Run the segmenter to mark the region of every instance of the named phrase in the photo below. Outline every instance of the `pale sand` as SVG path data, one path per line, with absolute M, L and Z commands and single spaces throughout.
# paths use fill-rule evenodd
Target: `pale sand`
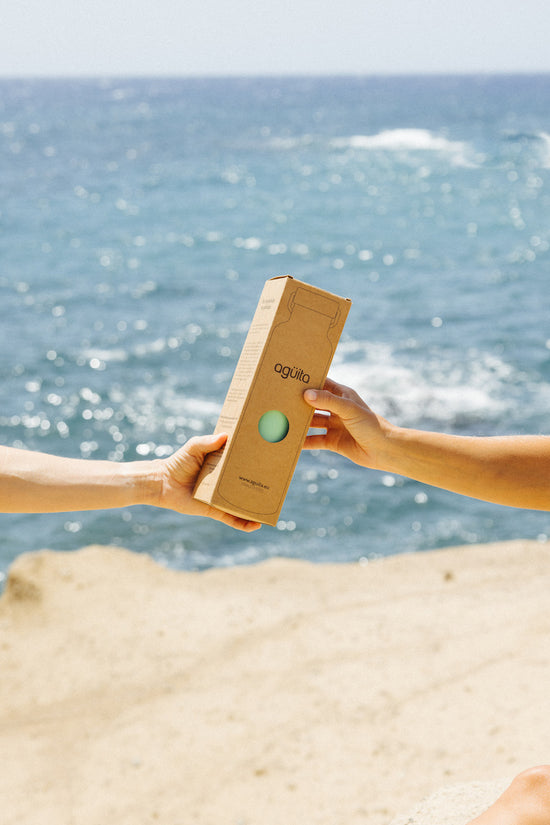
M 490 782 L 472 782 L 442 788 L 423 801 L 405 816 L 400 816 L 393 820 L 391 825 L 463 825 L 482 813 L 498 798 L 509 784 L 508 779 Z
M 389 558 L 366 565 L 315 565 L 304 562 L 275 560 L 255 566 L 184 574 L 163 569 L 147 557 L 109 548 L 92 547 L 72 554 L 42 552 L 17 559 L 0 603 L 0 820 L 3 825 L 320 825 L 386 825 L 402 812 L 398 825 L 462 825 L 471 809 L 458 810 L 472 790 L 443 792 L 449 817 L 416 808 L 420 800 L 442 787 L 511 777 L 526 767 L 550 761 L 550 544 L 521 541 Z

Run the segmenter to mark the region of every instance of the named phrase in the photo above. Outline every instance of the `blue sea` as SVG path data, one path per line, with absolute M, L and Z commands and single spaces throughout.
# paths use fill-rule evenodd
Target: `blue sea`
M 212 431 L 265 279 L 285 273 L 352 299 L 353 306 L 330 374 L 355 388 L 375 410 L 398 424 L 462 434 L 550 433 L 550 76 L 519 76 L 186 79 L 0 80 L 0 443 L 69 456 L 127 461 L 168 455 L 193 435 Z M 68 551 L 93 543 L 122 545 L 175 568 L 194 569 L 252 563 L 275 555 L 345 563 L 437 547 L 526 537 L 543 539 L 550 534 L 550 514 L 509 509 L 460 497 L 386 473 L 366 471 L 331 453 L 302 454 L 278 525 L 247 536 L 217 523 L 141 507 L 93 513 L 0 516 L 0 571 L 4 572 L 18 553 L 46 548 Z

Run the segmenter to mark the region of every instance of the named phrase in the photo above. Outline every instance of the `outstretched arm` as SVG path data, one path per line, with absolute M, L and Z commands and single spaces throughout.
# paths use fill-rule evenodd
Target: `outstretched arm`
M 211 517 L 243 531 L 252 531 L 261 525 L 223 512 L 193 499 L 193 489 L 198 473 L 207 454 L 221 448 L 225 442 L 226 435 L 194 437 L 168 459 L 119 463 L 117 462 L 67 458 L 0 446 L 0 512 L 38 513 L 109 509 L 139 504 L 151 505 L 187 514 Z
M 344 455 L 360 465 L 401 475 L 464 495 L 505 505 L 529 509 L 550 510 L 550 436 L 466 437 L 397 427 L 375 414 L 354 391 L 328 379 L 323 391 L 305 391 L 305 400 L 318 410 L 325 410 L 328 414 L 315 413 L 311 426 L 325 430 L 324 434 L 308 436 L 305 447 L 311 449 L 329 449 Z

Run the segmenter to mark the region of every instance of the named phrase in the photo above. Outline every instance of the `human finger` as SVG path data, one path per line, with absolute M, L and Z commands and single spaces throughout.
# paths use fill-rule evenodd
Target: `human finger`
M 356 402 L 342 396 L 336 395 L 327 390 L 313 390 L 309 389 L 304 392 L 304 398 L 307 403 L 319 410 L 324 410 L 337 415 L 343 420 L 349 419 L 356 414 L 357 406 Z
M 308 435 L 305 440 L 303 445 L 303 449 L 309 450 L 313 450 L 328 449 L 327 438 L 327 434 L 315 434 L 311 435 Z
M 261 527 L 260 523 L 237 516 L 218 509 L 210 505 L 196 501 L 196 507 L 193 512 L 194 515 L 207 517 L 221 522 L 233 528 L 246 532 L 253 532 Z
M 346 392 L 352 389 L 328 377 L 325 380 L 323 389 L 332 392 L 333 394 L 341 396 L 345 394 Z
M 330 414 L 325 413 L 321 412 L 315 412 L 311 420 L 310 428 L 317 429 L 325 429 L 329 426 L 330 420 Z
M 224 445 L 228 437 L 226 433 L 220 433 L 211 435 L 195 436 L 185 443 L 185 448 L 188 454 L 195 458 L 201 465 L 206 455 L 219 449 Z

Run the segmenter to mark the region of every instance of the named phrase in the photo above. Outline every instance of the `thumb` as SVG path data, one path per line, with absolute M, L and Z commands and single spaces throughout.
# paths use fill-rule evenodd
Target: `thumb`
M 202 460 L 206 455 L 219 449 L 224 445 L 228 437 L 227 433 L 214 434 L 194 437 L 189 440 L 185 446 L 189 454 L 198 460 Z

